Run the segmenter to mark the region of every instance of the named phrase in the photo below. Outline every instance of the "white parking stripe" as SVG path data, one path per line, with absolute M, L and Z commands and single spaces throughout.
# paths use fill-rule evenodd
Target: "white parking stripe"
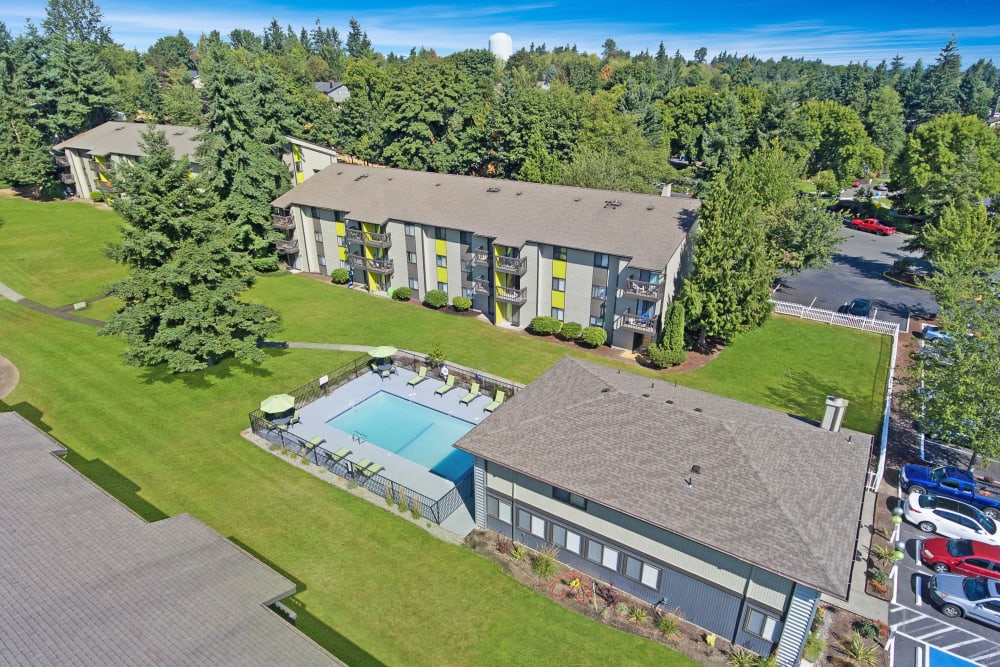
M 959 647 L 974 643 L 980 641 L 984 641 L 989 643 L 989 640 L 982 637 L 974 637 L 973 639 L 965 640 L 957 643 L 942 647 L 947 650 L 953 649 Z
M 933 631 L 927 634 L 919 636 L 919 639 L 926 641 L 928 638 L 954 630 L 954 629 L 951 625 Z

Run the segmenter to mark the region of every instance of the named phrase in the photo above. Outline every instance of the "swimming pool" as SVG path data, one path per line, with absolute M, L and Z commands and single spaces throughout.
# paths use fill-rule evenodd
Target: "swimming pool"
M 454 443 L 473 428 L 473 424 L 386 392 L 381 391 L 327 421 L 328 425 L 351 435 L 359 434 L 367 441 L 381 448 L 404 457 L 427 468 L 432 472 L 454 482 L 461 480 L 473 465 L 473 455 L 453 448 Z

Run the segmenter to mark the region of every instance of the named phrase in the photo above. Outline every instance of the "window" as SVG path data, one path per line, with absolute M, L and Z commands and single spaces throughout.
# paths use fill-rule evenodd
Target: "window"
M 338 246 L 345 247 L 347 244 L 346 237 L 344 236 L 337 236 L 337 242 Z
M 604 285 L 596 285 L 596 284 L 592 286 L 592 297 L 599 299 L 607 299 L 607 287 Z
M 557 246 L 553 246 L 553 260 L 567 261 L 567 251 L 565 247 Z
M 566 529 L 561 526 L 553 524 L 552 527 L 552 535 L 551 539 L 552 543 L 562 547 L 565 544 L 566 538 Z
M 586 499 L 580 496 L 559 488 L 557 487 L 553 487 L 553 497 L 556 499 L 582 509 L 586 509 Z
M 605 546 L 603 550 L 603 554 L 602 565 L 608 569 L 617 570 L 619 552 L 612 548 Z
M 528 532 L 537 537 L 545 539 L 545 521 L 539 517 L 535 516 L 530 513 L 523 510 L 518 510 L 518 528 Z
M 438 240 L 446 240 L 446 229 L 441 227 L 435 227 L 435 238 Z
M 460 234 L 460 241 L 462 245 L 472 245 L 472 233 L 467 231 L 461 231 Z
M 552 278 L 552 290 L 561 292 L 565 292 L 566 286 L 566 282 L 564 278 Z
M 745 625 L 745 631 L 769 641 L 774 641 L 778 622 L 776 618 L 770 616 L 756 609 L 750 608 L 747 613 Z
M 437 267 L 443 268 L 447 268 L 447 257 L 443 255 L 436 255 L 436 263 Z
M 564 309 L 558 308 L 551 308 L 551 316 L 559 320 L 560 321 L 564 321 L 565 314 Z
M 531 532 L 531 521 L 532 515 L 528 512 L 519 509 L 517 513 L 517 527 L 522 530 Z
M 417 256 L 416 252 L 407 251 L 407 262 L 411 264 L 416 264 L 417 262 Z
M 587 546 L 586 558 L 591 561 L 598 563 L 601 563 L 603 559 L 603 546 L 601 543 L 588 539 Z
M 404 226 L 404 234 L 407 236 L 415 236 L 415 225 L 407 222 Z
M 475 292 L 474 288 L 469 287 L 465 287 L 463 290 L 463 294 L 466 298 L 473 299 L 475 296 Z
M 659 590 L 659 581 L 660 569 L 647 563 L 643 563 L 641 583 L 644 585 L 654 589 Z
M 641 578 L 642 562 L 641 560 L 629 555 L 625 555 L 624 559 L 625 563 L 624 573 L 627 578 L 637 581 Z
M 595 253 L 594 258 L 594 263 L 595 267 L 602 268 L 608 268 L 609 262 L 609 258 L 607 254 L 601 253 Z
M 409 287 L 413 290 L 418 290 L 419 288 L 419 280 L 416 278 L 409 278 Z
M 321 231 L 316 231 L 315 234 L 315 238 L 316 242 L 322 243 L 323 241 L 323 235 Z
M 590 325 L 595 326 L 603 327 L 605 322 L 603 316 L 590 316 Z
M 648 587 L 659 590 L 659 581 L 660 569 L 647 563 L 641 559 L 626 554 L 624 557 L 625 564 L 624 571 L 624 575 L 631 580 L 639 582 Z
M 581 545 L 581 539 L 580 535 L 568 530 L 566 531 L 566 542 L 564 547 L 571 552 L 579 554 Z
M 448 292 L 448 283 L 446 282 L 440 282 L 440 280 L 437 284 L 437 289 L 441 291 Z
M 324 267 L 327 265 L 325 256 L 320 255 L 319 257 L 318 255 L 318 261 L 319 265 Z
M 345 260 L 341 260 L 340 263 L 340 268 L 350 269 L 348 268 L 350 268 L 349 263 L 349 262 Z
M 511 524 L 511 504 L 492 496 L 487 496 L 487 514 L 507 524 Z

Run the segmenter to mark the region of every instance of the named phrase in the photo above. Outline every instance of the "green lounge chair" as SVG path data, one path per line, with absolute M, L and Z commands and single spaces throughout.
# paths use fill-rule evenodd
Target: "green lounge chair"
M 412 378 L 407 382 L 408 386 L 414 386 L 418 384 L 427 379 L 426 372 L 427 374 L 427 370 L 426 366 L 421 366 L 417 375 Z
M 298 410 L 294 410 L 293 415 L 288 423 L 290 425 L 301 423 L 300 419 L 299 412 Z
M 338 463 L 345 458 L 352 452 L 348 447 L 343 447 L 336 452 L 328 455 L 329 460 L 334 463 Z
M 460 400 L 460 404 L 467 405 L 479 396 L 480 385 L 476 382 L 473 382 L 470 389 L 468 394 L 461 399 Z
M 360 474 L 366 478 L 370 478 L 376 474 L 384 470 L 384 466 L 381 465 L 375 462 L 371 462 L 367 467 L 360 469 Z
M 372 461 L 366 458 L 358 462 L 353 465 L 353 469 L 355 476 L 362 473 L 368 466 L 372 465 Z
M 307 448 L 312 449 L 323 444 L 327 441 L 323 437 L 319 436 L 313 438 L 307 443 Z
M 455 379 L 454 375 L 449 375 L 444 385 L 443 385 L 435 390 L 435 395 L 443 395 L 449 391 L 454 388 Z
M 381 379 L 386 379 L 391 377 L 392 372 L 391 368 L 386 368 L 380 371 L 380 375 Z
M 483 411 L 491 413 L 502 404 L 505 398 L 505 394 L 503 391 L 497 390 L 495 400 L 485 407 Z

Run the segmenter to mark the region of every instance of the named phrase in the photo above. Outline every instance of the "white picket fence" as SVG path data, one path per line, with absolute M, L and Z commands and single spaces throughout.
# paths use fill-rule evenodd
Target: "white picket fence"
M 843 326 L 885 335 L 895 336 L 898 332 L 899 328 L 898 324 L 890 323 L 852 315 L 839 313 L 835 311 L 810 307 L 792 303 L 772 300 L 775 307 L 774 312 L 810 320 L 822 322 L 838 326 Z
M 893 393 L 893 380 L 899 337 L 899 325 L 807 306 L 791 303 L 772 300 L 775 307 L 774 312 L 806 319 L 892 336 L 893 340 L 888 375 L 886 398 L 884 407 L 882 427 L 879 437 L 879 454 L 875 470 L 869 470 L 865 488 L 872 492 L 877 492 L 885 469 L 890 412 Z

